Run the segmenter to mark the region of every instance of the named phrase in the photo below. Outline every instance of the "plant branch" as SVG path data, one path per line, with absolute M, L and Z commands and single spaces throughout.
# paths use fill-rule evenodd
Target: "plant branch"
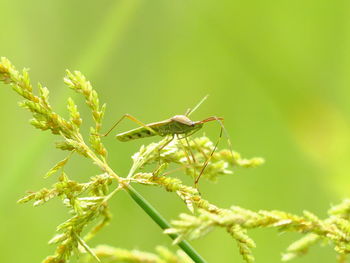
M 133 199 L 156 223 L 157 224 L 164 230 L 170 228 L 171 226 L 159 212 L 141 195 L 132 187 L 129 184 L 125 189 Z M 206 262 L 186 240 L 183 240 L 177 244 L 189 257 L 191 257 L 194 262 L 199 263 L 204 263 Z M 169 237 L 175 240 L 179 238 L 179 235 L 175 234 L 169 234 Z

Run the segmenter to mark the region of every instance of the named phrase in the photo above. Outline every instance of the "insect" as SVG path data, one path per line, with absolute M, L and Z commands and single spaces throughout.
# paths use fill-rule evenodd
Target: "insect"
M 143 123 L 129 114 L 124 114 L 112 127 L 107 133 L 101 136 L 106 136 L 123 120 L 127 118 L 140 125 L 140 127 L 118 134 L 114 137 L 120 141 L 125 142 L 136 139 L 155 136 L 159 136 L 163 137 L 167 136 L 171 137 L 158 149 L 159 152 L 173 140 L 175 136 L 179 139 L 186 139 L 187 144 L 189 144 L 187 138 L 202 128 L 205 122 L 217 121 L 220 125 L 220 134 L 217 142 L 211 153 L 204 163 L 200 172 L 195 181 L 195 186 L 197 187 L 198 182 L 215 151 L 224 131 L 228 141 L 228 143 L 232 153 L 231 143 L 222 122 L 224 118 L 220 117 L 212 116 L 203 120 L 197 121 L 193 121 L 188 117 L 208 98 L 208 94 L 192 109 L 188 109 L 185 115 L 176 115 L 168 119 L 162 121 L 146 124 Z M 193 162 L 196 162 L 193 154 L 191 151 Z

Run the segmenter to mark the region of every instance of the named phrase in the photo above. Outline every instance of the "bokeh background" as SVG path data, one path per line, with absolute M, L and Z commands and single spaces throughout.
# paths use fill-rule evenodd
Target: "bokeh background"
M 223 177 L 215 184 L 201 180 L 201 190 L 209 200 L 222 207 L 237 205 L 254 210 L 265 209 L 279 209 L 299 214 L 305 209 L 324 217 L 329 206 L 350 195 L 349 184 L 350 161 L 350 34 L 350 1 L 311 0 L 277 1 L 235 1 L 180 0 L 50 1 L 39 0 L 27 1 L 0 0 L 1 29 L 0 42 L 0 55 L 8 57 L 18 68 L 29 67 L 33 84 L 39 81 L 51 89 L 51 101 L 57 111 L 66 115 L 65 105 L 68 95 L 75 98 L 85 119 L 85 132 L 89 125 L 89 113 L 81 99 L 65 87 L 62 81 L 65 68 L 81 70 L 92 83 L 108 106 L 104 126 L 107 130 L 123 113 L 129 113 L 146 122 L 158 121 L 181 113 L 198 102 L 204 95 L 210 94 L 209 99 L 192 115 L 192 119 L 202 119 L 212 115 L 223 116 L 235 149 L 246 157 L 261 156 L 267 160 L 264 166 L 250 170 L 237 169 L 235 175 Z M 45 172 L 66 154 L 52 147 L 56 138 L 49 133 L 36 130 L 28 124 L 29 114 L 17 106 L 18 96 L 5 85 L 0 85 L 1 146 L 0 151 L 0 262 L 39 262 L 55 249 L 46 242 L 55 234 L 55 226 L 69 217 L 66 210 L 58 201 L 52 201 L 43 207 L 33 208 L 29 205 L 17 205 L 16 201 L 26 190 L 36 190 L 52 184 L 56 179 L 42 179 Z M 171 246 L 171 241 L 124 192 L 112 199 L 113 222 L 91 242 L 92 246 L 105 243 L 119 247 L 152 251 L 156 245 Z M 210 262 L 242 262 L 234 241 L 222 230 L 217 230 L 202 239 L 191 243 Z M 249 231 L 259 246 L 254 250 L 257 262 L 280 262 L 280 255 L 288 245 L 301 235 L 290 233 L 279 235 L 274 228 Z M 111 163 L 119 174 L 126 173 L 131 163 L 130 156 L 142 144 L 153 140 L 120 143 L 111 137 L 105 139 Z M 136 187 L 170 220 L 186 209 L 176 197 L 157 188 Z M 88 161 L 75 157 L 67 171 L 72 178 L 83 181 L 98 172 Z M 335 262 L 335 253 L 327 246 L 323 248 L 315 247 L 308 255 L 293 262 Z M 218 126 L 209 122 L 202 131 L 215 140 L 218 134 Z M 135 127 L 133 123 L 127 121 L 119 127 L 119 131 Z

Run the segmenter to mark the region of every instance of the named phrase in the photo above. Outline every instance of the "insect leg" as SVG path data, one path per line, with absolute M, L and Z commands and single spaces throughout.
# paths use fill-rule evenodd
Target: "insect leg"
M 191 112 L 191 108 L 188 108 L 186 111 L 185 116 L 189 116 L 187 115 Z
M 225 127 L 224 126 L 223 122 L 221 120 L 217 119 L 217 120 L 219 123 L 224 133 L 227 140 L 227 143 L 229 147 L 229 149 L 231 153 L 232 160 L 233 162 L 235 161 L 234 158 L 233 149 L 231 141 L 227 131 Z
M 159 169 L 161 164 L 160 163 L 160 154 L 162 149 L 163 149 L 174 139 L 175 135 L 171 135 L 173 136 L 160 147 L 158 149 L 158 166 L 154 171 L 152 174 L 154 175 L 157 170 Z
M 177 136 L 178 140 L 181 145 L 183 149 L 184 153 L 189 165 L 193 167 L 193 177 L 196 178 L 196 159 L 194 155 L 192 150 L 191 150 L 189 142 L 187 138 L 189 136 L 187 133 L 186 135 L 180 138 L 178 134 Z M 189 156 L 185 146 L 181 141 L 181 139 L 185 139 L 186 141 L 187 146 L 190 153 L 192 157 L 192 162 L 191 159 Z
M 111 131 L 123 120 L 126 118 L 127 118 L 143 127 L 155 134 L 159 135 L 160 134 L 153 129 L 148 126 L 131 115 L 129 114 L 124 114 L 110 129 L 106 134 L 100 136 L 104 137 L 107 136 L 108 136 Z
M 208 157 L 201 147 L 199 147 L 199 146 L 195 140 L 195 139 L 191 141 L 196 145 L 198 150 L 203 156 L 205 160 L 208 158 Z
M 196 177 L 196 162 L 197 164 L 193 151 L 192 151 L 188 140 L 188 136 L 183 137 L 185 138 L 187 146 L 188 146 L 188 148 L 193 160 L 193 175 L 195 179 Z
M 160 154 L 160 151 L 164 148 L 174 139 L 175 135 L 172 135 L 172 137 L 158 149 L 158 150 Z
M 174 138 L 174 135 L 171 135 L 173 136 L 160 147 L 158 149 L 159 163 L 160 166 L 160 154 L 161 150 L 165 148 Z
M 162 174 L 162 176 L 166 176 L 170 174 L 174 173 L 183 169 L 187 167 L 186 166 L 183 166 L 176 168 L 170 171 L 168 171 Z
M 186 148 L 182 142 L 182 141 L 180 140 L 184 138 L 180 138 L 178 134 L 177 137 L 178 141 L 183 149 L 184 153 L 188 163 L 191 165 L 191 159 L 190 159 L 188 154 L 186 150 Z
M 191 150 L 189 142 L 187 136 L 183 138 L 185 139 L 185 140 L 191 155 L 193 160 L 193 163 L 196 163 L 196 160 L 192 150 Z
M 205 159 L 209 158 L 207 156 L 201 148 L 202 147 L 199 147 L 194 138 L 192 141 L 195 145 L 196 145 L 199 152 L 203 155 L 204 159 Z M 196 130 L 194 131 L 193 131 L 187 134 L 183 137 L 180 139 L 185 138 L 186 138 L 192 135 L 198 131 Z

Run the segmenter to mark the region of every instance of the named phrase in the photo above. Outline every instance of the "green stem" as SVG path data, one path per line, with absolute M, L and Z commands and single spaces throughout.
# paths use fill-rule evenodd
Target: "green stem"
M 115 178 L 118 182 L 130 195 L 139 206 L 164 230 L 172 227 L 153 206 L 144 198 L 132 187 L 128 184 L 125 183 L 124 178 L 119 177 L 108 165 L 99 158 L 96 155 L 84 142 L 80 135 L 77 139 L 84 147 L 86 151 L 88 156 L 103 170 Z M 195 263 L 207 263 L 190 244 L 186 240 L 183 240 L 178 243 L 178 245 Z M 112 195 L 113 196 L 115 192 L 119 191 L 119 187 L 109 194 L 106 198 L 107 201 Z M 175 239 L 180 235 L 174 234 L 167 234 L 173 239 Z
M 171 228 L 171 226 L 161 214 L 145 199 L 132 187 L 129 184 L 125 189 L 139 206 L 164 230 L 165 229 Z M 206 262 L 198 253 L 186 240 L 182 240 L 182 241 L 178 243 L 178 245 L 194 262 L 199 263 L 206 263 Z M 175 239 L 179 236 L 176 234 L 169 234 L 170 238 Z

